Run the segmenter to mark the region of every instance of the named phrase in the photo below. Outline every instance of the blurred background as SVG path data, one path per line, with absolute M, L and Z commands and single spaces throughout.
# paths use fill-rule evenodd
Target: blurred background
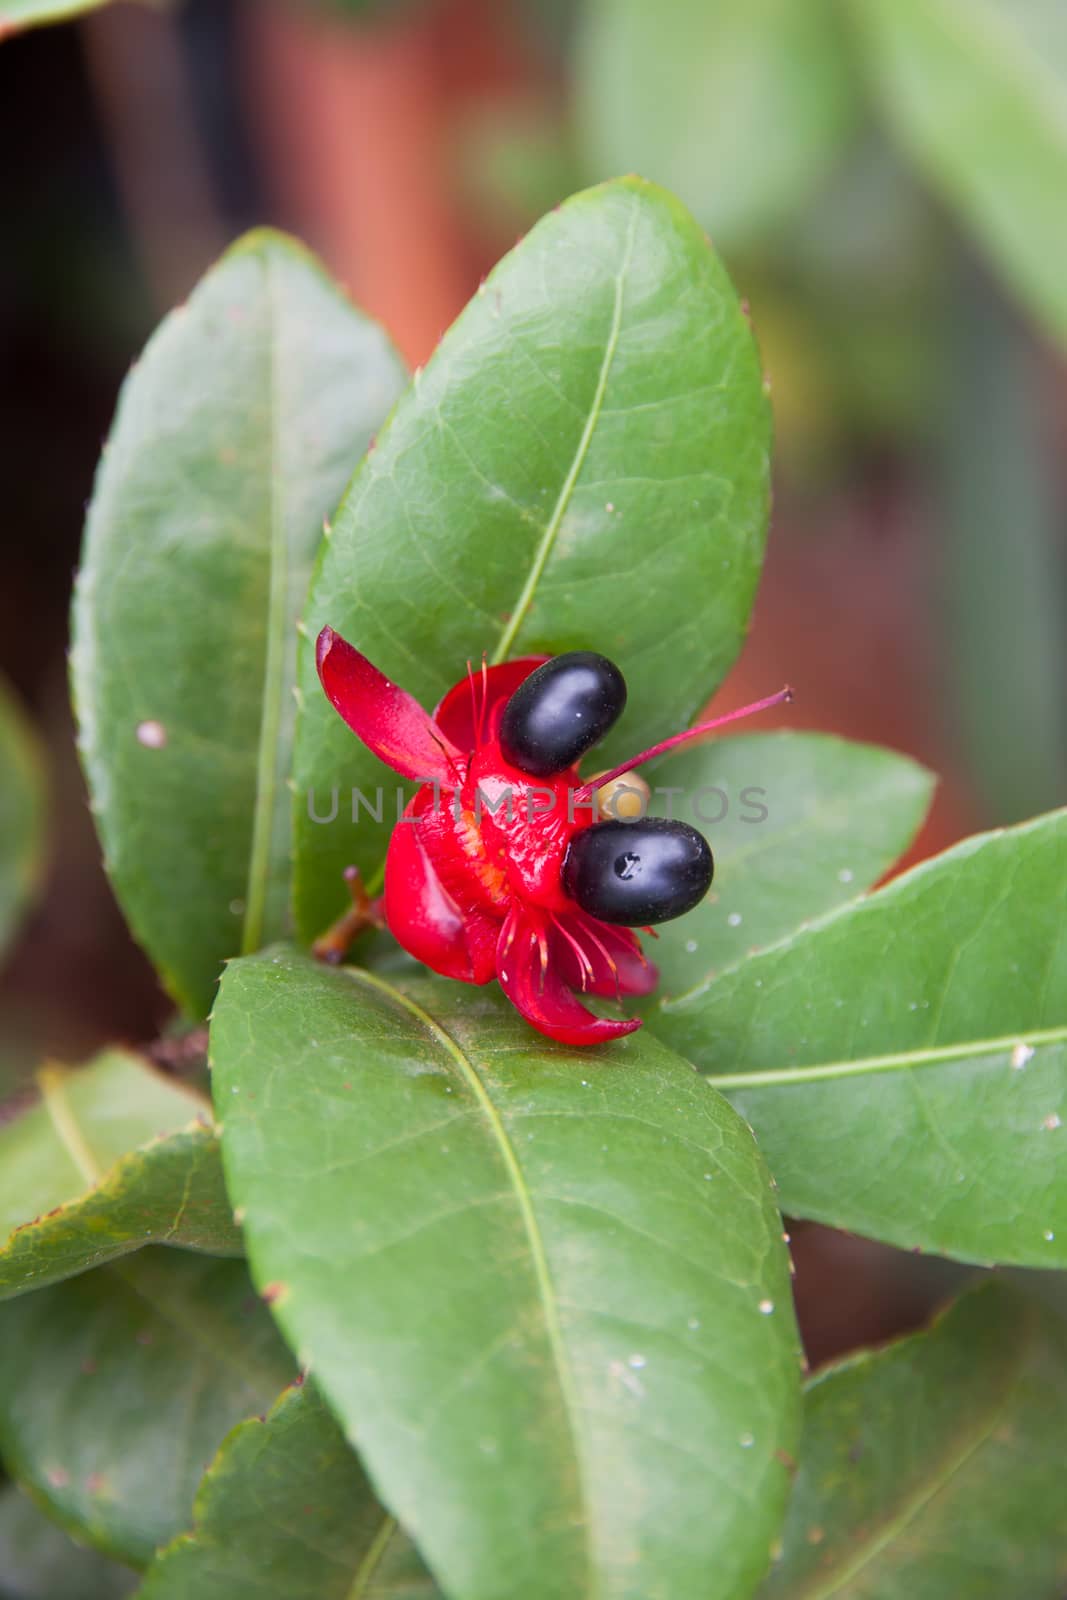
M 146 1042 L 164 1026 L 169 1006 L 127 933 L 105 882 L 75 757 L 66 679 L 67 612 L 86 499 L 121 381 L 154 325 L 238 233 L 261 221 L 300 233 L 413 364 L 423 362 L 482 276 L 541 212 L 581 186 L 631 169 L 677 190 L 709 231 L 751 308 L 773 390 L 778 439 L 775 513 L 766 572 L 745 657 L 716 703 L 724 709 L 788 680 L 798 688 L 795 723 L 895 746 L 943 775 L 935 807 L 911 860 L 980 827 L 1013 821 L 1067 800 L 1067 123 L 1067 25 L 1057 0 L 732 0 L 221 0 L 103 5 L 58 26 L 18 31 L 25 0 L 0 0 L 0 489 L 4 520 L 0 578 L 0 719 L 35 729 L 49 819 L 38 871 L 18 891 L 30 907 L 0 978 L 0 1099 L 15 1093 L 44 1054 L 76 1061 L 106 1039 Z M 806 1226 L 794 1231 L 804 1331 L 815 1359 L 920 1318 L 950 1269 Z M 34 819 L 0 814 L 3 827 L 34 827 Z

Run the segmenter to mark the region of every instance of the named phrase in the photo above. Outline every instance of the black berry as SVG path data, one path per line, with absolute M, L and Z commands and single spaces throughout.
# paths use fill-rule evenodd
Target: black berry
M 537 778 L 561 774 L 602 739 L 618 719 L 626 703 L 626 686 L 620 671 L 612 662 L 594 652 L 570 652 L 551 659 L 532 673 L 511 696 L 501 718 L 499 740 L 504 757 L 519 770 Z
M 647 817 L 638 822 L 605 821 L 578 832 L 571 841 L 563 866 L 563 889 L 586 913 L 604 922 L 639 927 L 666 921 L 688 912 L 700 902 L 711 885 L 714 867 L 710 846 L 699 832 L 683 822 Z

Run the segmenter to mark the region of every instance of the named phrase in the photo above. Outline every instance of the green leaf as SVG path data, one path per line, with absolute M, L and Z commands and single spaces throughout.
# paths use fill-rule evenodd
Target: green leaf
M 76 1544 L 33 1505 L 30 1499 L 13 1486 L 0 1490 L 0 1600 L 118 1600 L 132 1593 L 137 1580 L 130 1571 Z
M 781 1559 L 759 1597 L 766 1600 L 945 1600 L 949 1596 L 1002 1600 L 1061 1600 L 1067 1551 L 1060 1464 L 1067 1417 L 1067 1371 L 1062 1328 L 1053 1316 L 996 1284 L 985 1284 L 956 1303 L 931 1329 L 877 1352 L 862 1354 L 817 1376 L 807 1391 L 800 1466 L 786 1523 Z
M 138 1600 L 250 1600 L 354 1600 L 435 1600 L 439 1593 L 409 1540 L 377 1501 L 352 1449 L 314 1389 L 307 1384 L 287 1389 L 266 1419 L 243 1422 L 229 1435 L 202 1482 L 195 1504 L 195 1528 L 161 1551 L 148 1572 Z
M 0 1126 L 0 1240 L 0 1300 L 66 1278 L 151 1243 L 172 1244 L 217 1255 L 241 1255 L 244 1249 L 225 1191 L 210 1109 L 200 1096 L 151 1069 L 135 1055 L 111 1049 L 80 1070 L 46 1067 L 37 1075 L 42 1098 L 20 1116 Z
M 0 955 L 8 944 L 40 878 L 44 861 L 44 828 L 45 786 L 43 762 L 33 731 L 4 679 L 0 679 Z
M 221 963 L 285 930 L 291 847 L 289 781 L 298 621 L 322 524 L 401 385 L 401 368 L 383 333 L 349 305 L 309 255 L 280 235 L 257 231 L 235 245 L 156 334 L 124 387 L 91 504 L 74 612 L 73 680 L 83 757 L 108 869 L 128 919 L 174 993 L 190 1012 L 206 1015 Z
M 1067 13 L 1049 0 L 851 0 L 872 75 L 899 138 L 961 218 L 972 227 L 1008 281 L 1050 332 L 1067 342 L 1067 211 L 1062 200 L 1067 177 Z
M 780 939 L 804 922 L 854 898 L 884 874 L 910 842 L 926 810 L 935 780 L 923 768 L 894 752 L 814 733 L 782 731 L 737 737 L 695 747 L 657 765 L 647 776 L 653 787 L 652 814 L 677 816 L 707 833 L 715 858 L 713 890 L 693 913 L 660 927 L 651 953 L 660 969 L 662 990 L 676 993 L 737 964 L 751 951 Z
M 763 555 L 768 493 L 769 412 L 754 340 L 725 272 L 690 216 L 673 197 L 634 178 L 579 195 L 542 220 L 490 276 L 403 400 L 352 484 L 323 553 L 309 599 L 308 632 L 329 623 L 428 708 L 466 672 L 466 661 L 595 646 L 620 663 L 631 691 L 626 716 L 604 748 L 618 758 L 674 730 L 695 714 L 732 663 L 741 643 Z M 353 860 L 368 874 L 383 857 L 398 779 L 361 746 L 324 699 L 308 645 L 301 658 L 302 707 L 296 741 L 297 914 L 302 933 L 310 937 L 337 914 L 344 896 L 340 873 Z M 353 788 L 372 800 L 384 788 L 383 823 L 351 826 Z M 332 788 L 340 799 L 336 821 L 315 823 L 308 812 L 328 818 Z
M 831 0 L 673 0 L 664 9 L 640 0 L 587 0 L 576 53 L 577 111 L 588 163 L 595 175 L 636 170 L 679 193 L 721 245 L 751 241 L 798 211 L 829 171 L 852 125 L 855 93 Z
M 65 1527 L 104 1553 L 138 1566 L 146 1563 L 160 1544 L 189 1525 L 196 1486 L 222 1439 L 235 1423 L 266 1408 L 293 1374 L 292 1364 L 242 1265 L 176 1252 L 146 1251 L 134 1258 L 11 1302 L 0 1309 L 0 1454 L 8 1471 L 33 1493 Z
M 355 968 L 328 970 L 282 948 L 228 967 L 216 1007 L 211 1043 L 228 1181 L 245 1215 L 252 1269 L 288 1336 L 358 1447 L 379 1495 L 417 1542 L 445 1590 L 473 1600 L 566 1600 L 594 1592 L 604 1600 L 642 1600 L 654 1593 L 704 1600 L 711 1568 L 722 1600 L 747 1595 L 764 1568 L 787 1486 L 781 1452 L 793 1449 L 797 1358 L 786 1254 L 766 1172 L 747 1128 L 680 1060 L 642 1033 L 611 1049 L 569 1050 L 532 1033 L 498 994 L 433 979 L 396 985 Z
M 676 1048 L 685 1051 L 752 1124 L 778 1184 L 783 1210 L 898 1244 L 977 1261 L 1053 1267 L 1067 1264 L 1067 1188 L 1062 1179 L 1067 1119 L 1067 810 L 1010 830 L 977 836 L 723 976 L 661 1006 L 653 1025 Z

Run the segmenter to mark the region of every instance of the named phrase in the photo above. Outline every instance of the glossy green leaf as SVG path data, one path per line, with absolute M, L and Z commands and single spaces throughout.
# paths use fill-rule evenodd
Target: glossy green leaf
M 195 1502 L 195 1528 L 161 1551 L 147 1575 L 138 1600 L 373 1600 L 434 1600 L 440 1594 L 407 1537 L 378 1503 L 352 1449 L 314 1389 L 307 1384 L 288 1389 L 265 1419 L 250 1419 L 230 1434 L 205 1476 Z
M 170 1244 L 218 1255 L 241 1255 L 244 1249 L 225 1190 L 210 1108 L 196 1093 L 149 1068 L 143 1060 L 126 1052 L 111 1049 L 80 1070 L 47 1067 L 38 1074 L 40 1101 L 0 1127 L 0 1241 L 0 1300 L 66 1278 L 151 1243 Z
M 353 968 L 329 970 L 282 948 L 228 967 L 212 1023 L 214 1078 L 230 1191 L 242 1208 L 253 1269 L 291 1343 L 357 1444 L 379 1495 L 416 1540 L 445 1590 L 471 1600 L 624 1600 L 661 1593 L 706 1600 L 709 1569 L 723 1600 L 748 1594 L 765 1566 L 787 1487 L 781 1452 L 793 1450 L 797 1357 L 786 1255 L 768 1178 L 747 1127 L 678 1058 L 640 1032 L 612 1049 L 568 1050 L 532 1032 L 497 993 L 426 978 L 400 986 Z
M 693 748 L 658 764 L 644 775 L 653 786 L 652 813 L 678 817 L 704 831 L 714 849 L 715 877 L 711 893 L 691 914 L 660 927 L 650 951 L 660 969 L 663 994 L 677 993 L 735 965 L 751 951 L 780 939 L 806 921 L 852 899 L 879 879 L 906 848 L 925 814 L 934 783 L 929 772 L 894 752 L 813 733 L 783 731 L 734 737 Z
M 257 231 L 236 245 L 157 332 L 124 388 L 91 503 L 74 613 L 73 681 L 83 758 L 108 869 L 131 926 L 186 1009 L 205 1015 L 222 961 L 278 935 L 286 926 L 290 868 L 290 774 L 297 623 L 322 525 L 402 383 L 400 365 L 381 331 L 353 309 L 302 248 L 273 233 Z
M 1055 1267 L 1067 1264 L 1067 1186 L 1063 1181 L 1067 1110 L 1067 810 L 1017 828 L 976 837 L 900 877 L 884 889 L 658 1009 L 655 1030 L 688 1055 L 751 1123 L 779 1186 L 783 1209 L 893 1243 L 977 1261 Z
M 586 0 L 577 51 L 577 111 L 588 165 L 596 175 L 636 170 L 677 192 L 722 245 L 752 240 L 801 209 L 837 157 L 852 121 L 854 90 L 832 0 L 667 0 L 657 7 L 644 0 Z
M 28 721 L 5 682 L 0 678 L 0 955 L 9 942 L 39 879 L 43 865 L 45 784 L 42 758 Z
M 55 1525 L 17 1488 L 10 1486 L 0 1491 L 0 1600 L 123 1600 L 132 1593 L 137 1581 L 133 1573 L 86 1548 L 77 1546 L 64 1531 Z
M 65 1527 L 106 1554 L 138 1566 L 148 1562 L 158 1545 L 189 1526 L 196 1486 L 227 1431 L 246 1416 L 264 1411 L 293 1375 L 293 1364 L 242 1265 L 178 1252 L 145 1251 L 136 1257 L 10 1302 L 0 1309 L 0 1454 L 9 1473 L 33 1492 Z
M 1067 176 L 1067 11 L 1053 0 L 850 0 L 870 69 L 900 139 L 964 220 L 972 227 L 1011 285 L 1052 333 L 1067 342 L 1067 207 L 1062 203 Z
M 466 661 L 595 646 L 619 662 L 630 686 L 627 712 L 604 749 L 620 758 L 685 724 L 731 665 L 742 639 L 763 555 L 768 489 L 769 411 L 754 341 L 725 272 L 687 211 L 665 192 L 632 178 L 579 195 L 542 220 L 490 276 L 400 404 L 347 493 L 312 585 L 307 632 L 329 623 L 428 708 L 466 672 Z M 367 874 L 381 862 L 399 780 L 360 745 L 323 698 L 308 642 L 300 663 L 303 698 L 296 743 L 297 909 L 302 933 L 311 936 L 339 912 L 342 870 L 355 860 Z M 352 827 L 353 788 L 375 803 L 379 784 L 385 791 L 381 826 L 360 809 L 360 827 Z
M 1067 1563 L 1067 1526 L 1063 1520 L 1062 1443 L 1067 1423 L 1067 1364 L 1062 1327 L 1051 1314 L 996 1284 L 985 1284 L 959 1301 L 928 1330 L 874 1353 L 863 1353 L 817 1376 L 806 1395 L 800 1466 L 786 1523 L 781 1556 L 760 1600 L 964 1600 L 1060 1600 Z

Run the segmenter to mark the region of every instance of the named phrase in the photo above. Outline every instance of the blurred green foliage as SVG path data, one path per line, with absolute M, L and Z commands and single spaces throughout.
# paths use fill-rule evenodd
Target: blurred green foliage
M 674 0 L 652 7 L 643 0 L 587 0 L 573 55 L 577 112 L 588 162 L 599 173 L 636 170 L 678 192 L 722 249 L 749 243 L 802 208 L 839 157 L 852 124 L 857 94 L 832 0 Z
M 34 730 L 9 687 L 0 678 L 0 953 L 17 931 L 18 923 L 39 882 L 44 860 L 44 830 L 45 782 L 43 759 Z

